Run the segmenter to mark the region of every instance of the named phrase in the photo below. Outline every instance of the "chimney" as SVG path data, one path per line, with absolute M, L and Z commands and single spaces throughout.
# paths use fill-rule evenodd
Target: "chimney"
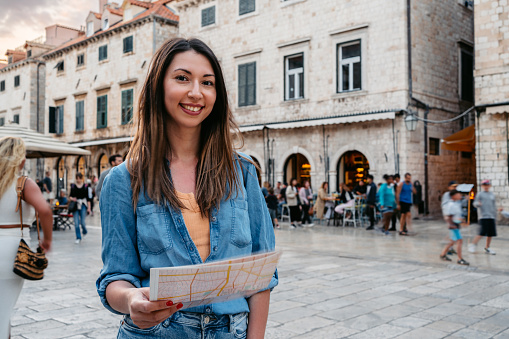
M 102 13 L 107 5 L 108 4 L 108 0 L 99 0 L 99 13 Z

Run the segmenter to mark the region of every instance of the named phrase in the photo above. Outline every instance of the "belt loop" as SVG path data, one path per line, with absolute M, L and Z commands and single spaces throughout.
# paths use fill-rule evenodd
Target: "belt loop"
M 229 314 L 231 315 L 227 315 L 229 316 L 229 333 L 233 333 L 233 315 Z

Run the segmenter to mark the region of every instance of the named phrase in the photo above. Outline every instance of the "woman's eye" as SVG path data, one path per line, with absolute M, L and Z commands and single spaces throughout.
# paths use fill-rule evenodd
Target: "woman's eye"
M 203 84 L 207 86 L 214 86 L 214 83 L 211 81 L 204 81 Z
M 179 81 L 184 81 L 188 80 L 186 76 L 182 75 L 179 75 L 174 78 Z

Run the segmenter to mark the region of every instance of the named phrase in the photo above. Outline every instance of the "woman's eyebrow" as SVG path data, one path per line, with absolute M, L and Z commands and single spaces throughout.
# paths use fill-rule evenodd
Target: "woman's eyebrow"
M 173 72 L 182 71 L 190 75 L 192 75 L 192 71 L 191 73 L 189 70 L 182 68 L 178 68 L 173 71 Z M 215 77 L 215 75 L 213 74 L 204 74 L 203 77 Z

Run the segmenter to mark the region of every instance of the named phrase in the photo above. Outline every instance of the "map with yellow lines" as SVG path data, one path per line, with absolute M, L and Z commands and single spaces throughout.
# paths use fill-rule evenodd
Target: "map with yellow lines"
M 150 273 L 150 300 L 172 300 L 174 304 L 181 302 L 187 308 L 207 304 L 221 302 L 243 297 L 248 297 L 263 289 L 267 288 L 275 271 L 282 253 L 281 250 L 233 259 L 197 265 L 159 268 L 151 268 Z

